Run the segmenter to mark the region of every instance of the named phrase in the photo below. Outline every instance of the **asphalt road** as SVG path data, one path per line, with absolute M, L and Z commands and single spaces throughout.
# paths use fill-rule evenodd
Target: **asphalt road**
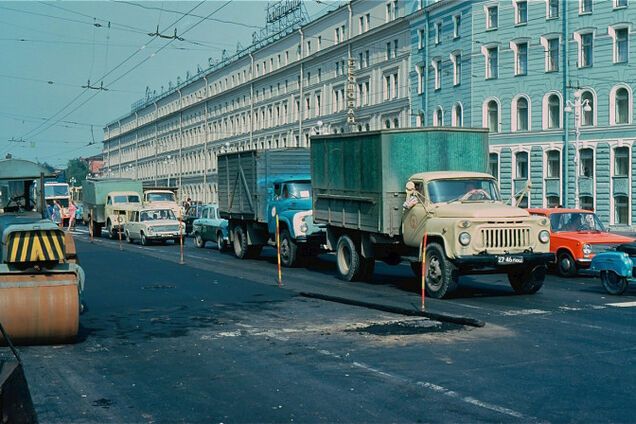
M 76 345 L 21 348 L 34 402 L 41 422 L 120 423 L 235 422 L 633 422 L 636 396 L 635 287 L 622 297 L 607 296 L 597 280 L 588 278 L 562 279 L 551 275 L 538 295 L 515 296 L 503 276 L 462 277 L 460 289 L 451 300 L 426 300 L 427 311 L 472 317 L 487 322 L 483 328 L 466 327 L 302 297 L 297 293 L 307 291 L 414 309 L 421 303 L 416 283 L 407 266 L 378 266 L 372 283 L 344 283 L 335 277 L 333 258 L 327 254 L 299 269 L 283 269 L 284 288 L 277 287 L 273 250 L 268 248 L 261 259 L 240 261 L 211 247 L 197 250 L 188 239 L 185 251 L 185 264 L 180 265 L 178 245 L 142 247 L 104 239 L 89 243 L 85 233 L 77 236 L 80 259 L 87 275 L 85 298 L 89 309 L 81 317 L 81 338 Z

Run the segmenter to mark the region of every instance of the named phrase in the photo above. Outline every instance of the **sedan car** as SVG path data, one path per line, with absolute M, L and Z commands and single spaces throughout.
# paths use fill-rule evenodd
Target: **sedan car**
M 219 213 L 218 206 L 214 204 L 208 204 L 202 206 L 201 217 L 193 221 L 193 233 L 195 245 L 200 248 L 204 248 L 207 241 L 216 242 L 219 251 L 223 251 L 228 245 L 228 224 L 227 220 L 220 218 Z
M 634 242 L 633 238 L 607 232 L 596 214 L 592 211 L 580 209 L 552 208 L 528 209 L 531 214 L 549 217 L 551 226 L 550 251 L 556 254 L 556 270 L 559 275 L 566 277 L 575 276 L 579 270 L 589 268 L 593 257 L 598 253 L 604 252 L 624 243 Z
M 158 241 L 164 243 L 168 240 L 172 240 L 176 243 L 185 232 L 185 224 L 178 221 L 171 208 L 143 208 L 138 210 L 132 211 L 129 221 L 124 224 L 124 231 L 125 237 L 128 243 L 132 243 L 138 239 L 144 247 L 154 241 Z

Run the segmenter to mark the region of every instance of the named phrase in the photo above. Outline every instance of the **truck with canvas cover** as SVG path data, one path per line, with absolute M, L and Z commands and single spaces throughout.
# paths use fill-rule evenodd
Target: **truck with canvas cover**
M 43 186 L 48 173 L 46 169 L 32 162 L 16 159 L 0 160 L 0 186 L 2 191 L 0 212 L 0 321 L 15 344 L 52 344 L 72 342 L 78 334 L 81 299 L 84 283 L 84 273 L 77 260 L 75 247 L 71 234 L 63 231 L 47 217 Z M 1 336 L 0 343 L 7 342 Z
M 459 275 L 482 272 L 505 273 L 516 293 L 534 293 L 540 289 L 545 278 L 546 264 L 555 258 L 549 251 L 549 221 L 544 218 L 530 216 L 526 210 L 503 204 L 495 178 L 485 172 L 488 165 L 488 131 L 479 129 L 419 128 L 333 135 L 313 136 L 311 142 L 314 221 L 326 225 L 327 246 L 336 253 L 339 276 L 347 281 L 371 278 L 376 258 L 391 264 L 398 264 L 404 259 L 409 260 L 415 273 L 421 272 L 421 261 L 425 250 L 426 290 L 430 297 L 441 298 L 452 292 L 457 286 Z
M 123 226 L 127 221 L 133 211 L 138 209 L 142 204 L 143 187 L 141 181 L 125 178 L 113 178 L 109 179 L 86 179 L 83 185 L 83 220 L 90 225 L 90 230 L 95 237 L 99 237 L 104 226 L 110 238 L 116 238 L 119 230 L 123 231 Z
M 218 183 L 219 209 L 221 217 L 228 220 L 229 237 L 236 256 L 242 258 L 258 256 L 263 246 L 268 244 L 275 245 L 277 227 L 276 218 L 279 219 L 281 262 L 284 266 L 295 266 L 301 257 L 316 254 L 324 240 L 324 230 L 313 223 L 309 153 L 308 149 L 294 149 L 259 151 L 247 151 L 220 155 L 218 161 Z

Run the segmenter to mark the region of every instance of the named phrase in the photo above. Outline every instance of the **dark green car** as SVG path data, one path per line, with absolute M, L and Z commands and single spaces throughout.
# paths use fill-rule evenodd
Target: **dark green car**
M 194 238 L 195 245 L 200 248 L 203 248 L 207 242 L 215 242 L 220 252 L 225 250 L 228 245 L 228 221 L 220 218 L 217 204 L 208 204 L 202 206 L 200 218 L 194 220 L 192 234 Z

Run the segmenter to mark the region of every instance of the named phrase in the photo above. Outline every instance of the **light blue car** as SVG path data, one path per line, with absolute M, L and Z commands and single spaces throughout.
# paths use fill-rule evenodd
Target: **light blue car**
M 613 250 L 600 253 L 594 256 L 591 263 L 590 269 L 594 272 L 599 274 L 603 286 L 609 294 L 616 295 L 623 294 L 627 289 L 630 282 L 636 281 L 636 243 L 627 243 L 618 246 Z
M 219 217 L 218 205 L 214 204 L 207 204 L 202 207 L 200 218 L 194 220 L 192 234 L 194 237 L 195 246 L 203 249 L 208 241 L 216 243 L 219 251 L 224 251 L 228 245 L 228 221 Z

